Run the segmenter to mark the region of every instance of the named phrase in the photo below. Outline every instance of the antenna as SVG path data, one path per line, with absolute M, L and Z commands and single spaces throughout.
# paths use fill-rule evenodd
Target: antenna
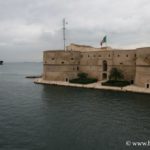
M 66 27 L 64 26 L 68 23 L 65 21 L 65 17 L 63 20 L 63 34 L 64 46 L 64 51 L 66 51 Z

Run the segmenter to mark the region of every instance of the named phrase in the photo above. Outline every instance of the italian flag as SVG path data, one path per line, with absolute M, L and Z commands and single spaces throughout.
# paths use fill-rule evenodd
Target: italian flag
M 107 36 L 104 36 L 101 42 L 100 43 L 101 46 L 104 45 L 102 44 L 107 42 Z

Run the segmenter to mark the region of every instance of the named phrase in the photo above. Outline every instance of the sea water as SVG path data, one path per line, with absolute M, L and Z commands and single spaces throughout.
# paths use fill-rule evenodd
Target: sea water
M 33 80 L 24 78 L 28 75 L 40 75 L 42 72 L 42 63 L 6 63 L 0 67 L 0 150 L 121 150 L 130 148 L 126 143 L 128 141 L 146 141 L 150 140 L 150 95 L 129 93 L 104 91 L 105 90 L 97 90 L 77 88 L 53 86 L 47 86 L 34 84 Z M 143 149 L 149 147 L 138 147 L 130 146 L 131 149 L 139 148 Z

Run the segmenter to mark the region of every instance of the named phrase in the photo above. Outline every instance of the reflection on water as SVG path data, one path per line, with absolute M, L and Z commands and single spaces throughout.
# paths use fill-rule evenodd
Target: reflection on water
M 53 86 L 49 87 L 45 85 L 43 89 L 42 99 L 44 99 L 45 104 L 52 113 L 54 117 L 54 126 L 58 128 L 61 132 L 55 131 L 58 135 L 57 137 L 61 136 L 64 142 L 66 133 L 67 132 L 70 136 L 69 138 L 67 134 L 66 139 L 71 139 L 77 142 L 80 147 L 83 146 L 82 149 L 98 149 L 103 146 L 103 149 L 110 149 L 114 147 L 121 147 L 122 150 L 125 145 L 125 141 L 129 139 L 134 140 L 144 139 L 148 139 L 150 134 L 149 127 L 150 119 L 149 121 L 150 112 L 149 110 L 150 106 L 149 95 L 136 94 L 130 93 L 114 92 L 106 91 L 92 90 L 73 88 L 57 87 Z M 78 148 L 75 143 L 74 147 Z M 109 142 L 109 144 L 106 143 Z
M 42 67 L 38 64 L 28 64 L 9 64 L 1 69 L 0 67 L 0 136 L 1 134 L 0 143 L 0 149 L 32 149 L 39 150 L 37 149 L 68 150 L 98 150 L 127 149 L 125 143 L 127 140 L 144 141 L 149 139 L 150 131 L 149 127 L 150 123 L 150 100 L 149 95 L 129 93 L 115 92 L 77 88 L 53 86 L 46 86 L 33 84 L 32 81 L 24 78 L 25 74 L 37 74 L 41 73 Z

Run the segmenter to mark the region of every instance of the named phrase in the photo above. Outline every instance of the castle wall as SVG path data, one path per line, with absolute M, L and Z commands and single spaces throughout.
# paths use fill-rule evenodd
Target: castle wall
M 78 51 L 82 52 L 83 51 L 89 51 L 93 50 L 93 47 L 89 46 L 81 45 L 72 44 L 66 47 L 67 51 Z
M 107 78 L 108 80 L 108 75 L 112 65 L 112 52 L 110 51 L 94 51 L 92 52 L 81 52 L 80 69 L 81 72 L 86 72 L 91 77 L 99 79 L 97 80 L 101 80 L 103 79 L 102 74 L 105 73 L 107 74 Z M 103 61 L 106 60 L 107 62 L 108 68 L 107 66 L 107 71 L 103 71 L 102 65 L 103 67 Z
M 137 49 L 137 54 L 136 52 L 137 57 L 136 62 L 136 71 L 135 80 L 135 84 L 139 86 L 147 87 L 148 83 L 150 86 L 150 48 L 141 48 Z
M 101 51 L 106 50 L 104 51 L 109 50 L 113 49 L 110 47 L 105 47 L 97 48 L 90 46 L 84 45 L 72 44 L 74 43 L 70 44 L 69 46 L 66 46 L 66 50 L 69 51 L 76 51 L 85 52 L 94 51 L 92 52 L 97 51 Z
M 80 52 L 76 52 L 66 51 L 68 52 L 62 51 L 46 51 L 44 52 L 44 56 L 43 58 L 44 62 L 43 79 L 47 80 L 62 81 L 66 81 L 70 79 L 75 78 L 77 77 L 78 69 L 79 71 L 78 67 L 80 62 Z
M 135 68 L 136 62 L 135 64 L 136 58 L 136 51 L 134 50 L 114 50 L 113 53 L 113 67 L 114 67 L 121 70 L 124 76 L 124 79 L 130 81 L 132 81 L 133 83 L 135 76 Z
M 130 81 L 134 82 L 134 84 L 140 86 L 144 87 L 148 84 L 150 84 L 150 48 L 142 48 L 131 50 L 122 50 L 107 48 L 98 49 L 90 47 L 91 46 L 84 46 L 80 45 L 80 46 L 72 44 L 67 48 L 71 49 L 67 51 L 60 50 L 50 51 L 45 51 L 44 54 L 43 60 L 44 66 L 43 75 L 43 79 L 47 80 L 62 81 L 67 81 L 70 79 L 77 78 L 77 73 L 82 72 L 87 73 L 89 77 L 97 78 L 99 80 L 108 80 L 109 78 L 110 71 L 112 68 L 116 68 L 121 70 L 124 76 L 124 79 Z
M 97 78 L 98 80 L 102 80 L 104 79 L 103 75 L 105 74 L 106 75 L 105 79 L 109 79 L 110 70 L 114 67 L 118 68 L 118 69 L 122 70 L 126 80 L 130 80 L 128 81 L 134 80 L 135 72 L 135 51 L 129 50 L 128 51 L 118 50 L 113 51 L 113 50 L 102 50 L 100 51 L 90 51 L 86 52 L 72 51 L 48 51 L 44 53 L 44 78 L 50 80 L 65 80 L 66 78 L 70 79 L 76 77 L 78 72 L 83 72 L 87 73 L 90 77 Z M 103 62 L 106 61 L 107 63 L 107 70 L 103 70 Z

